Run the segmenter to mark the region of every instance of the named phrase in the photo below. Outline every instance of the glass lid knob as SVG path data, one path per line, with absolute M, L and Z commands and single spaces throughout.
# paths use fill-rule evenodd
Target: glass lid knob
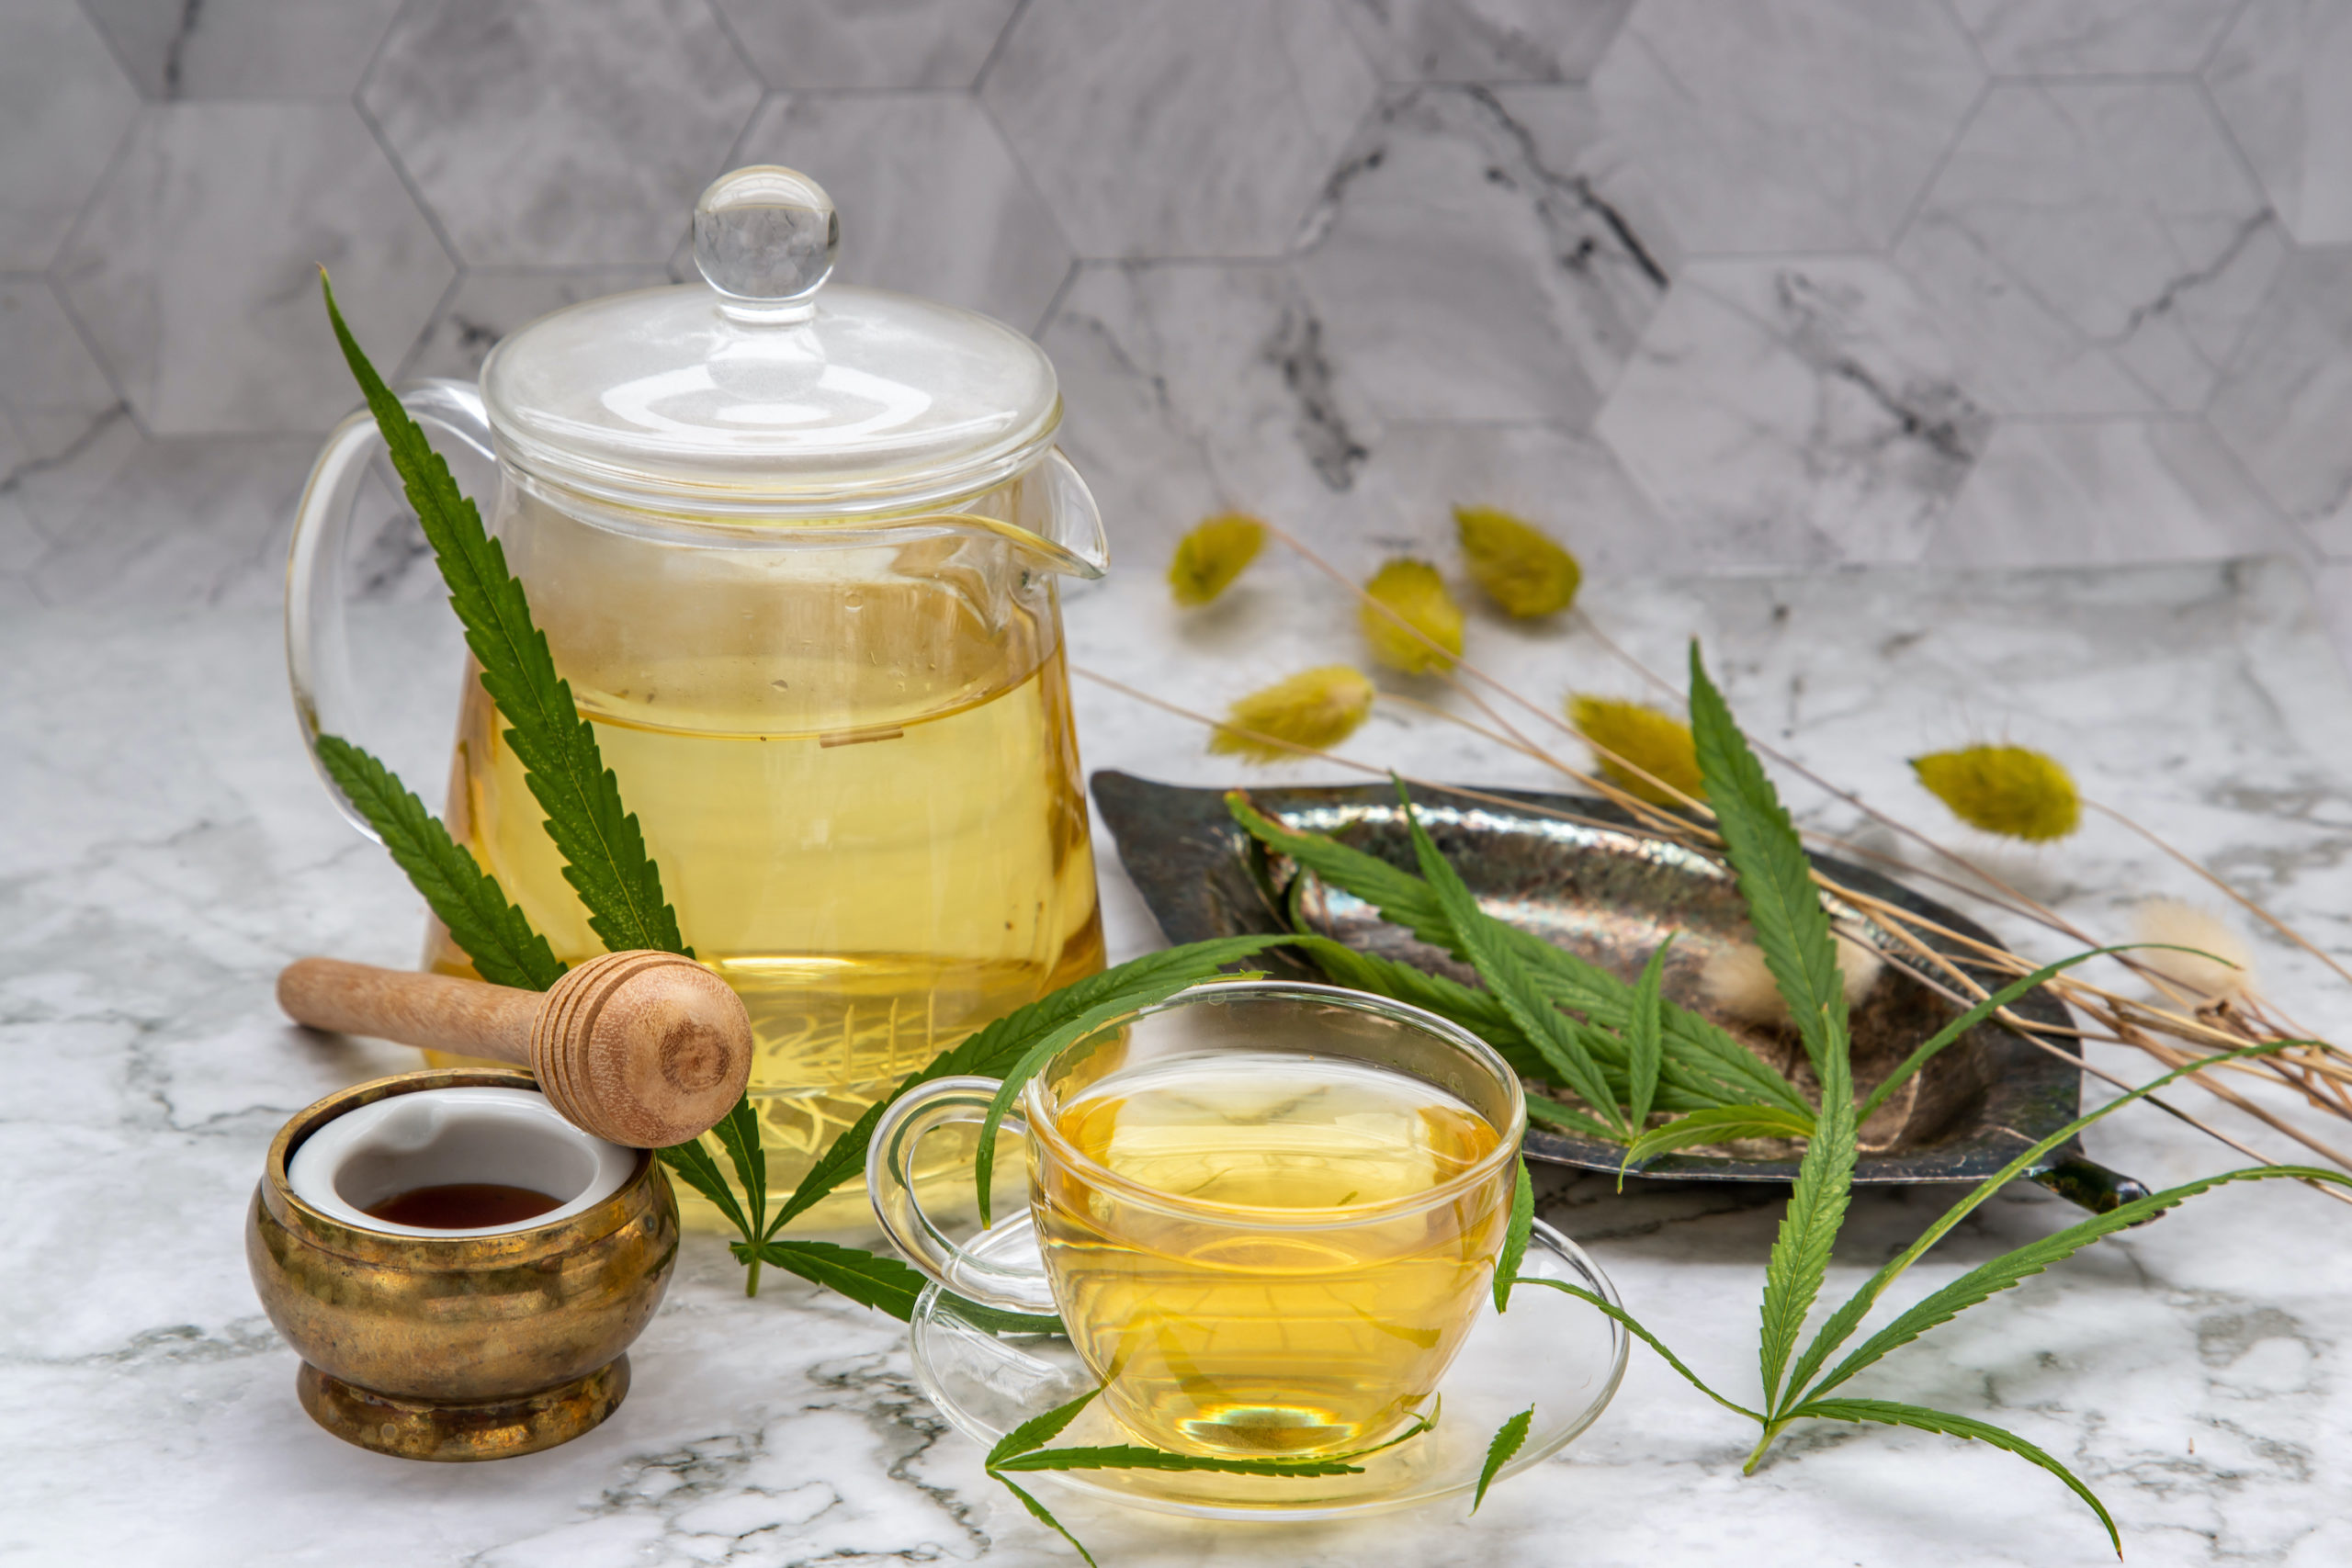
M 817 182 L 797 171 L 776 165 L 752 165 L 722 175 L 702 193 L 694 213 L 695 256 L 699 271 L 719 296 L 723 313 L 743 323 L 785 324 L 807 320 L 812 314 L 814 296 L 834 268 L 841 226 L 832 200 Z

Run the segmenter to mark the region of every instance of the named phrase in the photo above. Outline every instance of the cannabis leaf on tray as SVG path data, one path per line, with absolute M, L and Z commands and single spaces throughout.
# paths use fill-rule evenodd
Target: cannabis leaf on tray
M 2086 1246 L 2220 1185 L 2285 1177 L 2352 1185 L 2342 1173 L 2307 1167 L 2263 1167 L 2226 1172 L 2131 1201 L 1973 1269 L 1902 1313 L 1825 1374 L 1821 1368 L 1854 1334 L 1894 1281 L 1980 1204 L 2090 1124 L 2192 1072 L 2282 1049 L 2273 1041 L 2189 1063 L 2077 1119 L 2023 1150 L 2000 1172 L 1973 1189 L 1834 1313 L 1790 1366 L 1809 1312 L 1820 1292 L 1850 1193 L 1857 1123 L 1939 1051 L 2048 976 L 2110 949 L 2077 954 L 2009 985 L 1939 1030 L 1859 1105 L 1851 1083 L 1850 1043 L 1830 927 L 1797 834 L 1692 647 L 1690 713 L 1706 792 L 1759 943 L 1823 1088 L 1820 1110 L 1771 1094 L 1691 1108 L 1678 1122 L 1631 1140 L 1628 1164 L 1658 1150 L 1769 1131 L 1808 1139 L 1801 1168 L 1766 1269 L 1758 1349 L 1761 1409 L 1751 1409 L 1713 1390 L 1633 1315 L 1584 1288 L 1528 1275 L 1509 1283 L 1542 1285 L 1586 1301 L 1643 1340 L 1702 1393 L 1763 1428 L 1746 1467 L 1751 1472 L 1780 1433 L 1800 1419 L 1884 1423 L 1985 1442 L 2049 1471 L 2093 1509 L 2120 1555 L 2120 1533 L 2100 1500 L 2058 1460 L 2018 1436 L 1975 1418 L 1887 1400 L 1828 1395 L 1895 1348 Z M 1563 1025 L 1528 1017 L 1530 976 L 1551 976 L 1555 1002 L 1586 1013 L 1582 1044 L 1623 1101 L 1595 1099 L 1581 1064 L 1556 1076 L 1623 1132 L 1647 1074 L 1654 1037 L 1661 1107 L 1757 1085 L 1719 1058 L 1708 1032 L 1657 1000 L 1652 973 L 1632 987 L 1583 973 L 1581 961 L 1529 960 L 1526 949 L 1498 964 L 1511 930 L 1477 910 L 1432 849 L 1408 797 L 1403 806 L 1427 887 L 1413 887 L 1410 874 L 1319 835 L 1294 833 L 1232 799 L 1233 815 L 1252 835 L 1472 963 L 1487 989 L 1479 991 L 1317 938 L 1300 944 L 1336 978 L 1430 1007 L 1483 1032 L 1526 1069 L 1562 1066 L 1546 1043 L 1562 1038 Z M 1525 1438 L 1516 1416 L 1497 1433 L 1488 1456 L 1488 1479 Z

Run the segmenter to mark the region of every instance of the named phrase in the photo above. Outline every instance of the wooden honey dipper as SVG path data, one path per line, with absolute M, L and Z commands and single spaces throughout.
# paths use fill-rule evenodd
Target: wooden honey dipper
M 569 970 L 545 994 L 435 975 L 310 957 L 286 966 L 277 983 L 277 1000 L 288 1016 L 306 1025 L 438 1050 L 491 1057 L 528 1067 L 559 1113 L 594 1136 L 632 1147 L 662 1147 L 694 1138 L 723 1119 L 745 1090 L 752 1055 L 752 1032 L 743 1004 L 723 980 L 687 958 L 655 950 L 603 954 Z

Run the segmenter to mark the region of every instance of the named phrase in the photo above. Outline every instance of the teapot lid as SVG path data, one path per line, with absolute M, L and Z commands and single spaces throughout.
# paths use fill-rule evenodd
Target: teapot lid
M 840 223 L 831 200 L 816 182 L 790 169 L 763 164 L 725 174 L 704 192 L 694 213 L 695 258 L 706 282 L 637 291 L 571 305 L 527 325 L 494 348 L 481 374 L 484 405 L 504 455 L 527 472 L 624 505 L 729 516 L 833 516 L 908 511 L 997 486 L 1044 456 L 1061 418 L 1056 375 L 1042 349 L 1022 333 L 977 312 L 886 291 L 826 283 L 839 249 Z

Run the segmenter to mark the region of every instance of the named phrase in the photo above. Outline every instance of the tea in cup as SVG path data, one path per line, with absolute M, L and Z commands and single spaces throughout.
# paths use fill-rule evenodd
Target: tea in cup
M 1030 1162 L 1030 1210 L 1044 1269 L 1030 1274 L 988 1265 L 951 1241 L 917 1203 L 910 1179 L 918 1144 L 934 1129 L 979 1121 L 998 1085 L 988 1078 L 945 1078 L 918 1087 L 891 1108 L 869 1147 L 869 1189 L 884 1229 L 917 1266 L 956 1293 L 1011 1310 L 1057 1313 L 1114 1416 L 1141 1441 L 1177 1451 L 1235 1457 L 1309 1457 L 1376 1445 L 1424 1412 L 1476 1316 L 1507 1228 L 1525 1107 L 1515 1075 L 1487 1045 L 1443 1019 L 1385 998 L 1323 986 L 1231 981 L 1198 987 L 1114 1022 L 1063 1051 L 1028 1083 L 1004 1123 L 1023 1136 Z

